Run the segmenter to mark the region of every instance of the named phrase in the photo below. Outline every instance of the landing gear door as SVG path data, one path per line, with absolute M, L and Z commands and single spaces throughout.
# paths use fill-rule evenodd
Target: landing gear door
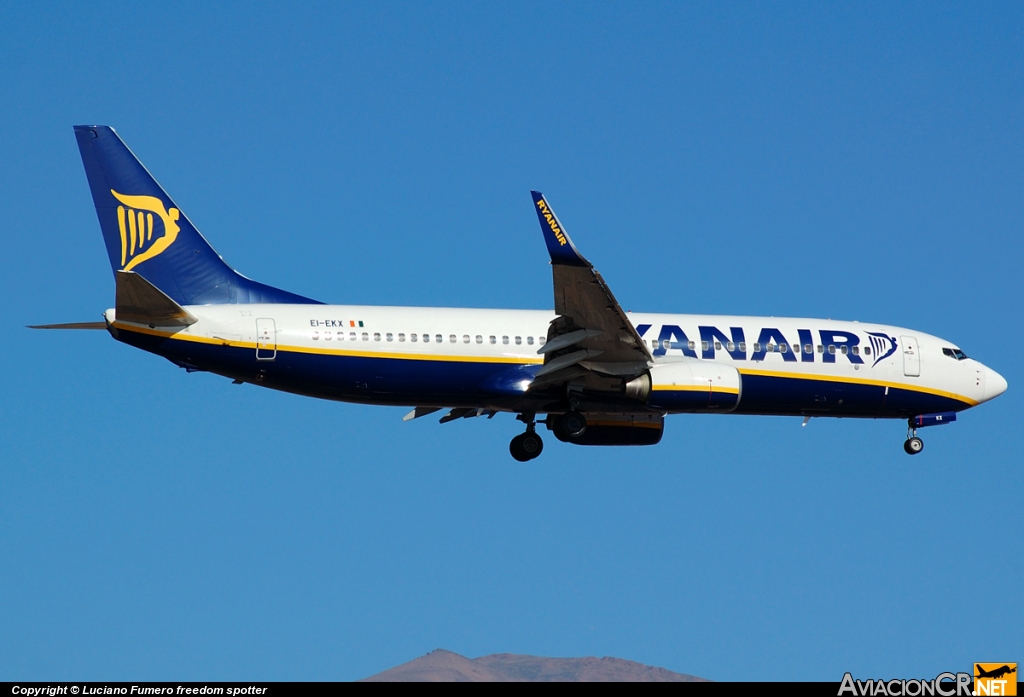
M 257 360 L 271 361 L 276 358 L 276 329 L 274 320 L 267 318 L 261 318 L 256 320 L 257 331 L 256 348 L 256 356 Z
M 903 348 L 904 372 L 905 376 L 916 377 L 920 377 L 920 360 L 918 344 L 915 337 L 906 336 L 902 336 L 901 340 Z

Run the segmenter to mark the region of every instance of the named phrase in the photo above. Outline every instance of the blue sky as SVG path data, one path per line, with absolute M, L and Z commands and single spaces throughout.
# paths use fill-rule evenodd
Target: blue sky
M 374 3 L 305 7 L 291 3 L 6 4 L 0 10 L 0 112 L 7 131 L 0 172 L 5 377 L 0 394 L 0 679 L 347 679 L 363 677 L 440 647 L 466 654 L 612 655 L 720 680 L 928 677 L 978 661 L 1024 661 L 1022 590 L 1021 274 L 1024 186 L 1024 8 L 1020 4 Z M 514 420 L 402 423 L 403 410 L 321 402 L 186 372 L 98 333 L 34 333 L 24 324 L 96 320 L 113 302 L 113 284 L 71 127 L 78 122 L 112 124 L 230 264 L 252 278 L 332 303 L 551 308 L 551 273 L 528 193 L 539 188 L 628 310 L 841 317 L 894 324 L 946 337 L 1008 378 L 1010 391 L 947 428 L 925 430 L 926 451 L 909 459 L 899 422 L 707 416 L 672 417 L 659 447 L 591 450 L 549 441 L 543 457 L 523 466 L 507 455 Z

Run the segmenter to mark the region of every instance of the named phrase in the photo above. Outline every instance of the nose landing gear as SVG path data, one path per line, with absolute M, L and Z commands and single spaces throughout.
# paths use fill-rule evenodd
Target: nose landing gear
M 923 440 L 917 437 L 913 419 L 911 419 L 908 424 L 908 428 L 907 439 L 904 444 L 904 449 L 907 454 L 914 455 L 920 453 L 924 448 Z
M 907 439 L 904 444 L 904 449 L 907 454 L 914 455 L 920 453 L 924 447 L 922 439 L 915 436 Z
M 526 432 L 515 437 L 511 440 L 509 448 L 511 456 L 519 462 L 525 462 L 534 459 L 540 455 L 543 449 L 543 441 L 536 431 L 534 420 L 534 414 L 519 414 L 516 418 L 526 423 Z

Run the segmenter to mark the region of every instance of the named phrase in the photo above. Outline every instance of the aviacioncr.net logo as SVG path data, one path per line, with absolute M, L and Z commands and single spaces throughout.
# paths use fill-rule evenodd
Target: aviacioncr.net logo
M 974 663 L 974 670 L 975 688 L 973 694 L 978 697 L 998 696 L 1012 697 L 1017 694 L 1017 663 Z
M 838 696 L 869 697 L 879 696 L 896 697 L 935 697 L 971 697 L 971 674 L 964 672 L 955 673 L 943 672 L 932 680 L 916 679 L 893 679 L 889 680 L 871 679 L 864 681 L 854 679 L 848 671 L 843 677 Z
M 175 240 L 180 229 L 176 222 L 180 216 L 179 210 L 172 207 L 168 209 L 161 200 L 153 196 L 127 195 L 111 190 L 111 194 L 124 205 L 118 206 L 117 215 L 121 247 L 121 268 L 126 271 L 143 262 L 157 256 L 167 249 Z

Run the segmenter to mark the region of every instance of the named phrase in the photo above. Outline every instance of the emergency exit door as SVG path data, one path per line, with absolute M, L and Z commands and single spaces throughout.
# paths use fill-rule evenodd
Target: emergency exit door
M 914 377 L 920 376 L 920 359 L 917 341 L 915 337 L 906 336 L 902 336 L 901 340 L 903 348 L 904 372 L 905 376 Z
M 256 320 L 257 330 L 256 356 L 257 360 L 266 360 L 268 361 L 276 359 L 276 329 L 274 320 L 269 318 L 261 318 Z

